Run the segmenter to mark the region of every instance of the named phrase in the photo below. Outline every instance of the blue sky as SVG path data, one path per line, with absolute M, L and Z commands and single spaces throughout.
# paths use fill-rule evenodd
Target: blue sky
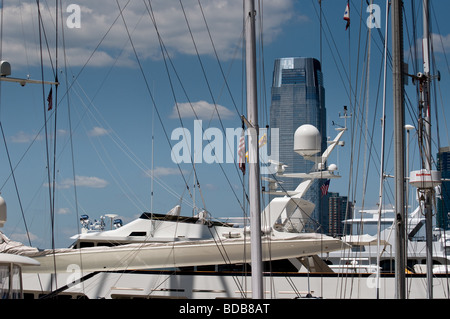
M 192 131 L 194 118 L 188 102 L 192 103 L 205 128 L 240 128 L 239 112 L 244 111 L 242 92 L 242 1 L 200 1 L 214 42 L 212 46 L 197 0 L 182 1 L 196 45 L 192 41 L 179 1 L 151 1 L 160 35 L 172 60 L 164 62 L 155 29 L 144 1 L 119 2 L 139 60 L 139 66 L 116 2 L 82 0 L 61 3 L 63 18 L 57 23 L 64 26 L 64 33 L 59 27 L 58 76 L 62 83 L 58 90 L 58 108 L 55 127 L 55 111 L 46 112 L 46 99 L 50 86 L 2 83 L 0 116 L 12 165 L 20 198 L 19 202 L 3 140 L 0 149 L 0 190 L 8 205 L 8 221 L 3 231 L 14 239 L 26 242 L 22 210 L 34 246 L 50 247 L 50 207 L 44 119 L 48 118 L 47 129 L 50 175 L 55 167 L 55 217 L 56 243 L 58 247 L 70 245 L 69 237 L 77 232 L 79 214 L 88 214 L 92 219 L 108 213 L 116 213 L 127 223 L 144 211 L 150 211 L 152 199 L 154 211 L 165 213 L 182 200 L 182 215 L 192 215 L 192 199 L 186 191 L 185 180 L 193 191 L 192 164 L 175 165 L 171 159 L 171 147 L 178 142 L 170 139 L 171 133 L 182 125 Z M 322 58 L 326 98 L 328 136 L 333 138 L 335 133 L 332 121 L 340 123 L 338 116 L 344 104 L 355 107 L 354 112 L 366 112 L 364 81 L 367 29 L 365 22 L 368 16 L 366 2 L 350 1 L 351 27 L 346 32 L 343 18 L 346 0 L 322 0 L 323 16 L 322 51 L 320 43 L 319 5 L 317 0 L 276 0 L 264 2 L 263 19 L 264 59 L 259 59 L 259 125 L 265 126 L 268 120 L 271 78 L 274 58 L 296 56 Z M 39 35 L 35 1 L 5 1 L 2 42 L 2 57 L 11 63 L 14 77 L 41 79 Z M 241 216 L 242 194 L 241 175 L 233 164 L 195 164 L 202 193 L 196 191 L 195 200 L 197 206 L 206 208 L 214 217 Z M 353 196 L 358 207 L 362 205 L 362 184 L 368 179 L 364 206 L 374 208 L 378 200 L 378 157 L 371 161 L 367 177 L 363 173 L 367 168 L 369 149 L 355 144 L 355 157 L 359 160 L 350 177 L 350 135 L 346 135 L 346 146 L 335 153 L 331 161 L 337 163 L 342 178 L 331 183 L 330 190 L 347 196 L 349 179 L 353 180 Z M 441 100 L 448 98 L 449 72 L 445 52 L 450 49 L 450 29 L 444 15 L 450 7 L 447 1 L 434 1 L 432 5 L 432 28 L 436 67 L 440 70 L 442 79 L 437 89 L 440 136 L 441 147 L 449 144 L 445 123 L 447 114 L 443 110 Z M 381 91 L 378 84 L 381 67 L 380 34 L 384 35 L 385 1 L 374 1 L 381 9 L 381 29 L 372 29 L 370 72 L 367 125 L 370 132 L 375 127 L 373 149 L 379 154 L 380 145 Z M 56 68 L 55 13 L 54 3 L 40 1 L 47 42 L 43 41 L 44 78 L 51 81 L 54 77 L 51 64 Z M 391 77 L 389 72 L 387 98 L 387 157 L 392 158 L 392 114 Z M 68 28 L 67 20 L 73 12 L 65 12 L 70 3 L 80 6 L 80 28 Z M 413 35 L 411 31 L 412 19 L 405 20 L 405 59 L 410 63 Z M 154 197 L 150 196 L 151 191 L 152 135 L 154 133 Z M 411 83 L 407 88 L 412 106 L 416 109 L 414 89 Z M 417 24 L 421 25 L 420 4 L 418 0 L 415 6 Z M 349 99 L 349 78 L 357 94 Z M 391 158 L 387 165 L 387 173 L 394 173 Z M 232 98 L 224 84 L 222 71 L 227 79 Z M 180 103 L 181 121 L 177 114 L 174 103 Z M 212 118 L 215 103 L 221 116 Z M 409 16 L 412 10 L 408 1 L 405 13 Z M 218 68 L 214 47 L 223 68 Z M 66 77 L 71 86 L 68 95 L 64 95 L 67 89 Z M 355 128 L 355 138 L 359 138 L 360 128 Z M 416 39 L 423 34 L 419 26 Z M 407 110 L 406 122 L 412 124 Z M 170 70 L 171 87 L 166 67 Z M 412 153 L 418 147 L 411 146 Z M 56 157 L 54 167 L 54 144 Z M 157 112 L 153 108 L 153 98 Z

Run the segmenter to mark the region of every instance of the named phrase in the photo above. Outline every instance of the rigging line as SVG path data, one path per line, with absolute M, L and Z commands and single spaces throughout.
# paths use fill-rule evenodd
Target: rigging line
M 361 15 L 359 21 L 358 38 L 358 42 L 356 64 L 357 64 L 355 84 L 354 95 L 354 102 L 351 106 L 357 115 L 357 107 L 361 108 L 361 104 L 359 104 L 357 100 L 358 85 L 359 69 L 361 52 L 362 22 L 362 17 Z M 359 146 L 356 164 L 356 176 L 358 176 L 359 168 L 359 160 L 361 143 L 361 139 L 362 135 L 360 135 L 359 143 L 358 144 Z M 356 198 L 358 180 L 357 178 L 354 184 L 353 194 L 353 198 Z M 349 33 L 349 69 L 351 64 L 350 57 L 350 51 L 351 53 L 350 46 L 351 43 L 350 38 L 350 31 Z M 352 120 L 355 121 L 360 117 L 356 116 Z M 361 0 L 361 13 L 362 11 L 363 3 Z M 357 126 L 354 126 L 355 131 L 356 130 Z M 356 142 L 356 140 L 353 141 Z M 351 86 L 351 81 L 350 84 Z M 352 164 L 353 166 L 353 161 Z
M 450 68 L 444 44 L 442 38 L 442 36 L 439 36 L 440 42 L 444 57 L 448 72 L 450 73 Z M 447 139 L 447 143 L 450 143 L 449 132 L 448 130 L 446 117 L 444 111 L 442 111 L 442 114 L 444 118 L 443 124 L 444 123 L 446 129 Z M 439 87 L 439 93 L 441 101 L 441 105 L 444 106 L 444 103 L 442 97 L 442 91 L 440 88 L 440 84 L 438 80 L 437 84 Z M 430 3 L 431 8 L 431 12 L 432 12 L 435 20 L 437 23 L 437 19 L 435 14 L 434 7 L 432 3 Z M 440 24 L 436 23 L 437 31 L 438 29 L 438 34 L 442 34 L 440 30 L 439 25 Z M 435 63 L 434 60 L 434 53 L 433 56 L 433 63 Z M 433 45 L 433 41 L 431 41 L 432 46 Z M 437 111 L 436 114 L 437 116 Z
M 334 41 L 334 37 L 333 40 L 334 46 L 342 64 L 342 60 L 340 57 L 340 55 L 335 42 Z M 325 17 L 325 22 L 328 28 L 330 34 L 332 34 L 327 21 Z M 331 49 L 331 45 L 326 34 L 325 35 L 326 39 L 329 46 Z M 345 73 L 347 77 L 348 80 L 350 75 L 346 72 L 346 68 L 343 68 Z M 341 74 L 340 70 L 339 73 L 342 83 L 344 83 L 344 80 Z M 332 54 L 336 66 L 339 70 L 338 64 L 336 60 Z M 350 97 L 349 93 L 347 90 L 347 85 L 344 85 L 344 89 L 347 91 L 347 95 Z M 360 121 L 359 117 L 355 117 L 354 121 Z M 354 129 L 351 130 L 353 131 L 358 127 L 353 125 Z M 383 38 L 380 31 L 379 30 L 380 38 Z M 353 174 L 350 174 L 349 177 L 350 179 Z M 354 145 L 354 142 L 352 142 L 351 145 Z M 350 86 L 350 90 L 352 88 L 351 84 Z M 391 59 L 389 59 L 389 62 L 391 62 Z M 353 110 L 353 108 L 355 107 L 351 106 Z M 316 13 L 317 15 L 317 11 L 316 9 Z M 361 125 L 361 123 L 358 124 Z M 351 135 L 354 136 L 354 134 Z M 314 6 L 314 1 L 313 4 Z M 351 172 L 353 171 L 352 169 Z
M 75 213 L 77 229 L 77 233 L 80 233 L 80 223 L 78 222 L 80 217 L 79 212 L 78 193 L 77 188 L 76 175 L 75 160 L 74 153 L 73 132 L 72 128 L 71 107 L 71 103 L 69 91 L 68 87 L 69 83 L 68 78 L 68 74 L 67 57 L 64 27 L 62 27 L 62 41 L 63 49 L 64 65 L 64 69 L 65 83 L 67 87 L 67 105 L 68 113 L 69 137 L 71 154 L 71 158 L 73 181 L 74 197 Z M 80 251 L 79 258 L 81 275 L 83 278 L 84 274 L 83 259 Z M 62 5 L 60 12 L 61 18 L 61 22 L 63 17 Z M 83 291 L 85 291 L 85 284 L 83 280 L 82 283 Z
M 201 0 L 197 0 L 202 14 L 203 19 L 205 23 L 206 29 L 208 33 L 216 59 L 218 63 L 219 68 L 221 72 L 221 74 L 224 80 L 224 84 L 226 87 L 231 98 L 236 111 L 239 116 L 241 115 L 241 114 L 238 109 L 232 93 L 230 88 L 228 84 L 227 77 L 226 77 L 221 63 L 213 40 L 211 34 L 210 29 L 207 22 L 203 9 L 201 2 Z
M 106 38 L 106 37 L 112 29 L 112 28 L 120 17 L 120 13 L 114 20 L 106 32 L 102 37 L 99 42 L 91 53 L 90 55 L 77 74 L 73 77 L 73 81 L 71 85 L 67 88 L 67 90 L 62 97 L 61 100 L 63 99 L 72 87 L 72 86 L 82 73 L 93 57 L 95 53 L 96 53 L 100 46 Z M 124 9 L 127 7 L 131 0 L 128 0 L 125 4 L 123 8 Z
M 198 0 L 198 2 L 203 18 L 210 40 L 216 59 L 218 65 L 221 72 L 221 74 L 224 80 L 224 86 L 226 87 L 230 97 L 232 100 L 232 102 L 237 114 L 241 117 L 242 113 L 238 110 L 237 106 L 230 88 L 221 63 L 210 31 L 203 8 L 201 4 L 200 0 Z M 239 172 L 235 158 L 234 159 L 235 169 L 238 174 L 237 174 L 241 182 L 241 184 L 243 184 L 242 177 L 241 179 L 241 174 L 239 174 Z M 215 103 L 215 108 L 218 115 L 223 129 L 223 124 L 220 118 L 219 112 L 218 111 L 217 106 Z M 243 37 L 243 33 L 245 32 L 242 32 L 240 37 L 240 41 L 238 42 L 242 43 Z M 227 145 L 230 149 L 230 146 L 228 142 L 228 140 L 226 140 Z M 213 114 L 211 117 L 211 121 L 213 119 L 212 118 Z
M 120 10 L 120 5 L 119 8 Z M 131 42 L 131 37 L 130 40 Z M 123 15 L 122 16 L 123 18 Z M 124 22 L 125 24 L 125 21 Z M 164 52 L 163 51 L 163 53 L 164 53 Z M 180 118 L 180 120 L 181 120 L 181 119 Z
M 149 0 L 149 5 L 151 10 L 151 14 L 148 7 L 146 6 L 151 19 L 157 33 L 158 38 L 160 46 L 161 52 L 169 81 L 172 95 L 178 115 L 181 127 L 185 127 L 180 113 L 179 106 L 174 89 L 173 81 L 172 80 L 167 63 L 166 54 L 168 55 L 168 52 L 163 49 L 162 43 L 162 39 L 160 34 L 156 26 L 156 19 L 154 16 L 150 1 Z M 194 155 L 194 159 L 192 153 L 190 149 L 188 149 L 192 167 L 193 167 L 193 171 L 195 178 L 195 180 L 199 181 L 197 174 L 194 163 L 195 159 L 195 152 Z M 192 193 L 187 181 L 184 176 L 180 167 L 178 163 L 177 164 L 185 182 L 185 185 L 188 191 L 191 198 L 195 198 L 193 192 L 195 192 L 195 187 Z M 183 135 L 186 141 L 187 139 L 185 134 L 185 130 L 183 128 Z M 136 59 L 138 59 L 137 54 L 136 55 Z M 130 41 L 132 44 L 131 36 Z M 195 110 L 194 113 L 196 115 Z M 124 22 L 125 25 L 125 19 Z M 162 120 L 161 123 L 162 125 Z
M 365 86 L 364 94 L 366 99 L 365 103 L 365 117 L 364 121 L 365 125 L 364 130 L 365 130 L 364 137 L 364 163 L 362 193 L 362 207 L 364 210 L 365 200 L 365 196 L 367 189 L 367 184 L 368 180 L 367 175 L 369 170 L 370 162 L 370 157 L 368 161 L 367 155 L 368 149 L 367 150 L 368 137 L 369 131 L 368 133 L 369 101 L 370 79 L 370 72 L 371 50 L 371 28 L 369 28 L 367 32 L 368 32 L 366 46 L 366 53 L 367 51 L 366 60 L 366 73 L 364 86 Z M 372 142 L 370 145 L 370 149 L 371 151 Z
M 98 147 L 95 147 L 91 137 L 89 137 L 89 140 L 98 157 L 103 164 L 103 166 L 108 172 L 111 177 L 115 182 L 124 194 L 135 207 L 139 210 L 144 210 L 145 205 L 136 195 L 134 200 L 131 198 L 130 193 L 133 193 L 131 188 L 125 181 L 120 173 L 120 171 L 113 163 L 113 161 L 107 152 L 103 144 L 100 142 L 100 147 L 106 155 L 102 156 Z M 116 173 L 114 175 L 112 171 L 109 167 L 104 160 L 106 158 L 111 163 Z M 128 192 L 126 191 L 124 187 L 128 188 Z M 141 205 L 141 206 L 137 205 L 137 201 Z M 119 179 L 117 178 L 115 177 L 119 175 Z M 122 182 L 118 181 L 121 180 Z
M 443 36 L 439 36 L 440 42 L 441 44 L 441 48 L 443 52 L 447 68 L 450 74 L 450 68 L 446 52 L 442 37 Z M 436 15 L 434 9 L 434 7 L 432 3 L 430 3 L 433 15 L 436 22 L 436 26 L 438 31 L 438 34 L 441 35 L 442 34 L 440 29 L 439 27 L 439 23 L 437 23 L 437 20 Z
M 380 157 L 377 151 L 373 146 L 373 139 L 375 128 L 375 123 L 376 117 L 374 116 L 373 118 L 372 129 L 372 133 L 369 135 L 370 139 L 370 145 L 368 163 L 367 171 L 366 175 L 368 175 L 369 170 L 370 162 L 373 157 L 371 152 L 375 152 L 375 156 L 377 156 L 377 159 L 380 160 Z M 378 88 L 376 96 L 374 115 L 375 113 L 376 115 L 378 107 L 378 102 L 380 91 L 382 74 L 383 70 L 383 63 L 381 63 L 380 66 L 380 71 L 378 84 Z M 382 171 L 381 173 L 379 169 L 378 171 L 378 175 L 382 174 Z M 368 180 L 366 179 L 365 186 L 366 188 Z M 383 62 L 384 60 L 384 56 L 382 60 Z M 385 121 L 385 119 L 382 120 Z
M 350 100 L 350 104 L 352 109 L 355 109 L 354 105 L 353 107 L 352 105 L 350 96 L 348 91 L 347 91 L 347 87 L 348 86 L 344 85 L 345 90 L 346 90 Z M 344 69 L 346 75 L 349 80 L 349 81 L 351 84 L 351 81 L 349 77 L 349 73 L 348 75 L 345 68 Z M 325 20 L 326 24 L 331 35 L 331 32 L 329 28 L 329 26 L 326 19 Z M 335 45 L 336 50 L 340 58 L 339 52 L 337 49 L 337 47 L 334 41 L 333 42 Z M 337 63 L 337 62 L 333 54 L 333 58 L 335 62 L 336 66 L 338 66 Z M 341 75 L 341 72 L 339 72 L 340 77 L 342 82 L 344 83 L 343 79 Z M 354 144 L 353 136 L 352 139 L 352 143 L 351 141 L 352 149 Z M 354 125 L 352 130 L 354 133 L 354 130 L 358 127 Z M 326 37 L 328 45 L 331 47 L 329 42 L 328 37 Z M 358 118 L 359 120 L 359 117 L 354 117 L 356 118 L 352 121 L 357 121 Z M 349 47 L 350 45 L 350 33 L 349 31 Z M 349 176 L 349 180 L 353 174 L 352 172 Z M 351 91 L 352 87 L 350 83 L 350 91 Z M 353 172 L 352 166 L 350 171 Z M 356 90 L 355 92 L 355 100 L 356 98 Z M 357 186 L 355 184 L 355 191 Z M 342 59 L 340 59 L 340 60 L 342 64 Z M 353 154 L 353 151 L 350 153 Z M 354 136 L 354 134 L 351 135 Z M 351 161 L 352 163 L 354 162 L 352 161 Z M 349 184 L 350 186 L 350 181 Z
M 326 19 L 325 17 L 325 23 L 327 27 L 333 41 L 334 47 L 337 53 L 340 63 L 342 67 L 343 71 L 339 70 L 339 64 L 334 54 L 333 53 L 332 46 L 329 39 L 328 38 L 327 34 L 324 33 L 325 38 L 332 54 L 331 56 L 332 56 L 334 63 L 338 71 L 338 73 L 342 83 L 344 84 L 344 89 L 345 91 L 350 100 L 350 98 L 351 92 L 350 94 L 347 90 L 347 86 L 345 85 L 345 81 L 343 77 L 342 76 L 342 72 L 345 74 L 347 80 L 349 81 L 349 76 L 347 72 L 343 62 L 340 54 L 337 48 L 336 43 L 333 36 Z M 315 10 L 316 16 L 318 16 L 317 9 L 316 9 L 314 0 L 311 0 L 313 4 L 313 6 Z
M 47 158 L 47 176 L 49 187 L 48 186 L 50 205 L 51 231 L 54 235 L 54 214 L 52 202 L 51 181 L 50 165 L 49 156 L 49 148 L 48 137 L 46 109 L 45 96 L 45 86 L 46 85 L 42 84 L 43 111 L 45 132 L 46 160 Z M 36 0 L 37 4 L 39 27 L 38 25 L 39 33 L 40 54 L 41 70 L 41 76 L 44 80 L 43 52 L 42 47 L 42 21 L 39 0 Z M 54 253 L 53 253 L 54 265 L 54 272 L 56 275 L 56 257 Z M 54 277 L 56 287 L 57 285 L 57 276 Z M 54 247 L 52 247 L 53 252 L 55 251 Z
M 214 236 L 213 232 L 212 232 L 210 227 L 208 227 L 208 229 L 221 256 L 225 264 L 232 265 L 231 259 L 230 258 L 227 252 L 226 247 L 224 243 L 224 240 L 219 237 Z M 244 298 L 244 289 L 242 285 L 236 276 L 232 276 L 233 280 L 238 288 L 240 293 Z M 245 251 L 247 245 L 245 245 L 246 242 L 244 237 L 244 249 Z M 218 229 L 214 228 L 216 236 L 217 234 L 218 236 L 217 230 Z
M 12 164 L 7 144 L 6 139 L 4 132 L 2 121 L 0 121 L 0 128 L 2 135 L 9 164 L 11 170 L 11 174 L 14 182 L 16 192 L 18 199 L 20 209 L 23 221 L 24 221 L 24 226 L 26 230 L 26 233 L 30 247 L 32 245 L 31 243 L 30 232 L 29 232 L 24 212 L 20 195 Z
M 432 85 L 435 80 L 433 77 L 430 81 L 430 87 L 432 86 L 433 87 L 434 99 L 434 103 L 432 103 L 434 106 L 435 113 L 436 131 L 437 145 L 437 149 L 439 152 L 441 146 L 439 130 L 439 123 L 437 99 L 437 92 L 436 85 Z M 432 62 L 432 68 L 433 74 L 437 74 L 436 67 L 436 62 L 435 58 L 433 41 L 430 41 L 432 56 L 431 54 Z M 431 25 L 430 27 L 430 34 L 432 34 Z M 430 93 L 430 99 L 431 97 L 431 91 Z M 433 159 L 435 157 L 431 155 Z M 430 136 L 430 139 L 432 139 L 432 137 Z M 431 131 L 430 130 L 430 134 L 431 135 Z M 431 105 L 431 100 L 430 103 Z
M 19 165 L 21 163 L 25 156 L 31 148 L 31 147 L 34 143 L 40 136 L 40 134 L 43 129 L 43 127 L 41 127 L 40 131 L 36 134 L 30 144 L 24 152 L 14 167 L 12 172 L 15 172 Z M 0 193 L 12 176 L 12 173 L 10 173 L 10 174 L 0 188 Z M 0 86 L 1 88 L 1 83 Z
M 143 172 L 147 174 L 148 169 L 145 165 L 128 147 L 120 138 L 114 131 L 112 131 L 113 135 L 120 141 L 116 141 L 115 139 L 111 138 L 114 143 L 121 149 L 128 158 L 140 168 Z M 181 197 L 172 189 L 160 179 L 156 177 L 155 177 L 158 183 L 159 184 L 171 194 L 177 198 Z M 95 117 L 90 110 L 88 111 L 95 119 Z M 91 105 L 95 107 L 92 103 L 92 101 L 91 100 Z M 83 93 L 85 93 L 84 90 Z
M 259 43 L 260 55 L 260 88 L 259 93 L 260 91 L 260 96 L 259 100 L 263 108 L 263 112 L 261 112 L 262 123 L 266 123 L 266 127 L 268 127 L 269 117 L 267 103 L 266 81 L 265 63 L 264 42 L 264 38 L 263 29 L 264 31 L 263 20 L 264 13 L 263 8 L 263 1 L 258 0 L 258 6 L 260 14 L 258 16 L 259 26 L 259 35 L 260 39 Z M 263 119 L 265 114 L 265 120 Z
M 52 207 L 51 211 L 53 215 L 52 218 L 52 223 L 55 224 L 55 210 L 56 176 L 56 160 L 57 138 L 57 131 L 58 97 L 58 86 L 56 83 L 55 88 L 55 94 L 54 117 L 54 130 L 53 143 L 54 141 L 53 148 L 53 174 L 52 181 L 53 179 L 52 186 L 52 204 L 51 202 Z M 54 74 L 55 82 L 58 83 L 58 74 L 57 76 L 58 68 L 58 20 L 59 13 L 58 15 L 59 4 L 58 0 L 55 0 L 56 4 L 55 12 L 56 16 L 55 47 L 55 67 Z M 53 251 L 56 247 L 55 242 L 55 232 L 54 225 L 52 225 L 52 234 L 51 239 L 52 243 L 52 247 Z M 49 54 L 50 58 L 52 56 Z
M 199 53 L 189 22 L 183 5 L 181 0 L 179 2 L 182 9 L 185 20 L 194 46 L 196 52 L 197 58 L 201 67 L 204 78 L 209 92 L 214 104 L 216 113 L 217 113 L 219 121 L 221 124 L 223 130 L 225 130 L 223 124 L 220 114 L 219 114 L 216 101 L 206 74 L 205 68 Z M 195 171 L 195 166 L 194 169 Z M 203 195 L 202 198 L 203 200 Z
M 145 173 L 148 174 L 148 167 L 142 162 L 122 139 L 117 134 L 107 123 L 105 123 L 112 133 L 113 137 L 111 137 L 111 134 L 108 135 L 116 146 L 136 165 Z M 162 180 L 154 175 L 154 178 L 158 184 L 162 187 L 169 193 L 178 199 L 180 199 L 180 195 Z M 86 93 L 77 81 L 77 85 L 85 96 L 89 101 L 89 105 L 97 112 L 100 117 L 102 117 L 101 113 L 97 109 L 92 100 L 90 100 Z M 82 100 L 82 104 L 85 108 L 87 113 L 93 117 L 97 123 L 101 125 L 102 123 L 99 122 L 91 110 Z M 75 93 L 80 97 L 78 92 L 75 89 Z M 79 124 L 82 124 L 81 120 Z M 85 113 L 84 112 L 83 117 Z
M 418 61 L 418 55 L 417 40 L 416 29 L 418 29 L 414 27 L 412 30 L 413 32 L 413 36 L 412 34 L 413 40 L 413 48 L 414 48 L 413 52 L 414 72 L 413 74 L 417 74 L 418 70 L 419 70 Z M 414 14 L 415 10 L 415 0 L 411 1 L 411 10 L 412 22 L 413 26 L 417 26 L 416 25 L 416 15 Z M 419 95 L 418 88 L 416 86 L 417 96 Z
M 171 146 L 171 144 L 166 130 L 163 123 L 161 116 L 157 107 L 152 93 L 146 76 L 134 45 L 130 34 L 124 17 L 123 15 L 123 11 L 125 8 L 121 8 L 119 3 L 118 0 L 116 0 L 116 2 L 120 12 L 119 16 L 122 17 L 123 22 L 126 30 L 132 47 L 134 52 L 134 54 L 142 75 L 148 92 L 153 104 L 153 106 L 156 112 L 166 138 L 170 146 Z M 189 189 L 189 187 L 184 175 L 179 164 L 177 162 L 177 166 L 184 181 L 186 187 Z M 189 192 L 191 195 L 190 191 Z
M 54 66 L 49 44 L 42 17 L 40 5 L 40 0 L 36 0 L 36 3 L 38 7 L 38 24 L 39 28 L 40 50 L 42 53 L 42 34 L 43 36 L 45 41 L 48 54 L 49 61 L 50 63 L 54 78 L 58 78 Z
M 414 74 L 417 74 L 418 69 L 417 65 L 418 61 L 417 54 L 417 49 L 416 40 L 417 42 L 416 35 L 416 25 L 415 20 L 413 14 L 412 28 L 413 32 L 412 41 L 411 39 L 408 24 L 408 18 L 406 12 L 404 8 L 403 13 L 404 17 L 403 18 L 405 26 L 406 34 L 408 42 L 409 48 L 415 47 L 414 48 L 414 50 L 408 50 L 408 55 L 411 60 L 414 64 Z M 406 59 L 405 62 L 406 64 Z M 418 94 L 418 89 L 417 92 Z
M 159 39 L 161 48 L 165 63 L 166 63 L 166 56 L 169 61 L 172 67 L 179 82 L 181 83 L 181 80 L 178 74 L 168 53 L 160 34 L 158 29 L 151 4 L 150 0 L 148 3 L 147 10 L 153 23 Z M 221 163 L 219 163 L 219 166 L 222 171 L 227 182 L 237 201 L 242 209 L 244 209 L 242 204 L 237 196 L 234 189 L 228 176 L 225 172 Z M 183 85 L 181 85 L 186 96 L 189 102 L 189 99 Z M 191 105 L 192 110 L 196 118 L 199 119 L 195 111 Z M 238 175 L 242 185 L 244 183 L 241 178 L 239 174 Z M 168 72 L 169 80 L 171 79 L 170 75 Z M 166 70 L 168 70 L 167 65 L 166 66 Z M 172 88 L 172 82 L 170 82 Z M 235 159 L 235 165 L 237 165 Z M 188 189 L 190 192 L 189 188 Z
M 28 47 L 26 39 L 24 27 L 23 13 L 22 11 L 24 10 L 20 10 L 21 29 L 22 36 L 23 40 L 23 44 L 26 61 L 27 69 L 28 72 L 26 73 L 30 74 L 30 63 L 28 53 Z M 30 19 L 32 23 L 34 22 L 33 19 Z M 33 25 L 33 30 L 35 30 L 34 23 Z M 3 4 L 2 7 L 3 9 Z M 3 0 L 2 1 L 3 3 Z

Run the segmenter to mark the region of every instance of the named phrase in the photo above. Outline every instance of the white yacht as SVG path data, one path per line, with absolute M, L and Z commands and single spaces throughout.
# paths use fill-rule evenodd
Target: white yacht
M 380 254 L 380 264 L 381 272 L 391 273 L 394 269 L 395 263 L 395 210 L 381 210 L 382 216 L 378 218 L 379 210 L 365 210 L 360 212 L 360 217 L 345 220 L 345 229 L 351 229 L 352 235 L 343 236 L 342 240 L 348 244 L 348 249 L 322 254 L 323 259 L 334 272 L 374 273 L 377 271 L 377 255 Z M 426 261 L 426 246 L 424 224 L 423 207 L 419 205 L 407 218 L 407 271 L 413 273 L 425 273 Z M 433 273 L 448 273 L 450 269 L 450 233 L 436 228 L 433 232 Z M 378 242 L 378 222 L 380 222 L 380 242 Z
M 111 219 L 111 224 L 116 225 L 114 229 L 101 231 L 105 222 L 101 222 L 90 227 L 85 227 L 81 234 L 72 237 L 75 241 L 74 246 L 64 249 L 48 249 L 42 251 L 10 240 L 3 234 L 3 251 L 14 254 L 18 254 L 34 258 L 39 262 L 40 266 L 27 268 L 27 273 L 42 274 L 70 274 L 74 266 L 78 266 L 85 275 L 93 272 L 168 269 L 197 266 L 244 264 L 250 262 L 250 234 L 253 230 L 249 227 L 237 227 L 233 224 L 215 221 L 210 218 L 208 212 L 203 211 L 194 217 L 180 216 L 180 206 L 176 206 L 166 214 L 144 213 L 137 219 L 121 227 L 120 221 Z M 337 178 L 333 164 L 330 171 L 325 165 L 330 152 L 335 148 L 346 129 L 339 129 L 338 135 L 322 155 L 317 157 L 322 170 L 308 174 L 302 174 L 304 180 L 290 196 L 274 198 L 262 212 L 261 219 L 262 259 L 268 261 L 294 259 L 342 249 L 345 244 L 339 239 L 316 233 L 303 233 L 303 226 L 314 209 L 314 204 L 301 198 L 315 178 Z M 312 145 L 319 141 L 317 129 L 311 126 L 299 128 L 295 135 L 295 150 L 302 154 L 302 147 L 307 148 L 310 155 Z M 84 215 L 80 221 L 86 226 L 90 224 Z

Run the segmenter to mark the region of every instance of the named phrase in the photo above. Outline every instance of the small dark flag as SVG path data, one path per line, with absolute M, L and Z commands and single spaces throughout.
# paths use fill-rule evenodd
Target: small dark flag
M 47 100 L 48 104 L 48 111 L 50 111 L 52 109 L 53 105 L 52 92 L 52 88 L 51 88 L 49 93 L 48 96 Z

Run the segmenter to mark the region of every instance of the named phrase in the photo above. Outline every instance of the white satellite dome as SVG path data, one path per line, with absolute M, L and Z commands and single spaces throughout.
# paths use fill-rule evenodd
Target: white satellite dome
M 301 126 L 295 131 L 294 138 L 294 151 L 303 156 L 311 156 L 321 151 L 321 135 L 318 129 L 314 125 L 306 124 Z
M 336 164 L 331 164 L 328 166 L 328 170 L 333 172 L 337 170 L 338 168 Z

